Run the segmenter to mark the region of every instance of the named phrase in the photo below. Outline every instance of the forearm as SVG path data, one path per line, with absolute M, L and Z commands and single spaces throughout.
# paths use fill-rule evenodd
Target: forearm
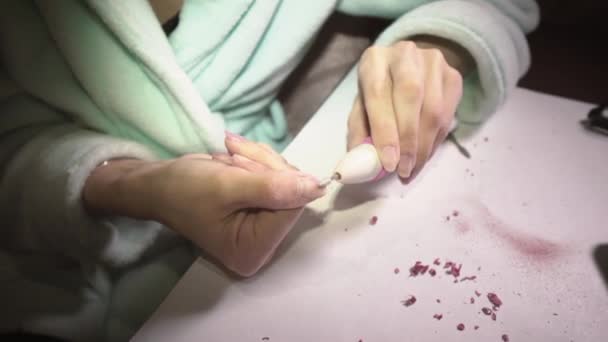
M 76 259 L 97 260 L 110 264 L 126 264 L 136 260 L 156 241 L 156 237 L 163 227 L 153 222 L 143 222 L 136 224 L 121 216 L 94 217 L 86 210 L 82 198 L 84 186 L 89 176 L 103 160 L 124 157 L 142 160 L 155 160 L 154 156 L 145 146 L 84 130 L 70 124 L 40 125 L 34 133 L 25 128 L 8 132 L 1 141 L 2 161 L 2 183 L 0 187 L 0 212 L 7 227 L 6 242 L 16 249 L 23 248 L 33 252 L 58 253 Z M 114 197 L 123 199 L 126 204 L 132 203 L 110 185 L 107 190 L 115 191 Z M 27 115 L 29 111 L 17 111 L 16 106 L 12 112 L 5 112 L 6 116 L 12 113 Z M 106 184 L 115 183 L 109 176 Z
M 148 220 L 160 220 L 157 214 L 158 202 L 158 192 L 144 180 L 150 177 L 167 162 L 153 162 L 124 158 L 110 160 L 105 162 L 94 169 L 86 180 L 82 193 L 82 197 L 85 207 L 90 214 L 96 216 L 125 216 L 137 219 Z

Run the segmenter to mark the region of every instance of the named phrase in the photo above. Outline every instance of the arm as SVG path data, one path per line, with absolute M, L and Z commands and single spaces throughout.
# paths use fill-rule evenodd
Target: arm
M 80 260 L 96 260 L 112 264 L 125 264 L 137 259 L 154 241 L 161 228 L 160 224 L 146 223 L 137 231 L 127 231 L 127 226 L 118 223 L 118 219 L 96 220 L 89 216 L 82 206 L 81 191 L 90 172 L 103 160 L 120 157 L 129 157 L 147 160 L 154 159 L 154 155 L 141 145 L 80 129 L 74 125 L 66 122 L 63 116 L 30 97 L 25 95 L 16 95 L 4 100 L 0 108 L 0 171 L 2 175 L 0 186 L 0 215 L 4 219 L 3 224 L 10 228 L 3 244 L 12 249 L 56 253 Z
M 436 39 L 451 42 L 468 52 L 474 62 L 474 67 L 465 75 L 463 95 L 458 108 L 460 121 L 479 122 L 497 110 L 508 97 L 530 65 L 530 56 L 525 34 L 535 28 L 538 23 L 539 10 L 535 0 L 514 0 L 510 1 L 494 0 L 444 0 L 431 2 L 418 6 L 397 19 L 377 40 L 377 44 L 388 45 L 400 40 L 416 40 L 420 37 L 424 37 L 424 43 L 436 44 Z M 428 36 L 437 37 L 428 42 Z M 387 4 L 393 3 L 387 0 Z
M 495 6 L 488 1 L 474 0 L 446 0 L 430 2 L 419 6 L 403 15 L 380 36 L 375 45 L 365 51 L 359 64 L 359 91 L 349 117 L 349 149 L 357 145 L 371 134 L 386 172 L 398 171 L 405 182 L 410 182 L 418 173 L 450 131 L 454 113 L 458 113 L 460 121 L 479 122 L 497 110 L 514 88 L 518 80 L 529 67 L 530 57 L 523 31 L 533 26 L 530 20 L 517 15 L 528 9 L 534 18 L 535 2 L 524 2 L 531 5 L 517 13 L 515 4 Z M 387 0 L 378 4 L 379 8 L 394 2 Z M 350 4 L 361 4 L 354 0 Z

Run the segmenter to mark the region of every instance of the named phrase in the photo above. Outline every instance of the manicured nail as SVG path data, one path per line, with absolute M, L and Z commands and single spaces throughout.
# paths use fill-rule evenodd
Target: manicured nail
M 246 140 L 243 136 L 227 131 L 225 131 L 225 134 L 228 139 L 236 141 L 246 141 Z
M 401 158 L 399 164 L 399 176 L 402 178 L 406 178 L 410 177 L 411 174 L 414 166 L 414 160 L 408 155 L 401 155 Z
M 396 169 L 399 159 L 399 157 L 397 153 L 397 149 L 393 146 L 385 146 L 382 150 L 381 156 L 382 162 L 386 171 L 388 172 L 392 172 Z
M 319 181 L 312 176 L 308 175 L 309 176 L 298 177 L 298 186 L 301 192 L 305 198 L 311 199 L 315 199 L 321 196 L 325 193 L 324 189 L 319 187 Z
M 411 175 L 405 180 L 405 184 L 408 185 L 415 180 L 419 173 L 420 173 L 421 169 L 416 170 L 412 171 Z

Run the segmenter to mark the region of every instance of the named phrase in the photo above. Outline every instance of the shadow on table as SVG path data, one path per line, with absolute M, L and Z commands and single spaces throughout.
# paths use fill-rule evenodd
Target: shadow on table
M 358 184 L 346 185 L 341 188 L 335 198 L 332 208 L 332 210 L 339 211 L 349 210 L 355 207 L 363 205 L 369 202 L 388 196 L 382 192 L 382 185 L 387 182 L 391 182 L 392 175 L 385 178 L 373 184 L 366 183 L 362 184 Z
M 255 277 L 262 276 L 265 271 L 284 256 L 284 255 L 295 243 L 302 235 L 309 231 L 317 228 L 321 226 L 325 219 L 326 213 L 318 213 L 308 208 L 305 208 L 297 223 L 277 248 L 274 255 L 271 260 Z
M 168 307 L 164 309 L 163 321 L 179 319 L 186 316 L 199 315 L 203 315 L 210 310 L 220 301 L 226 289 L 236 283 L 254 281 L 259 277 L 263 277 L 265 272 L 284 256 L 284 255 L 304 233 L 320 226 L 324 219 L 324 215 L 317 213 L 310 209 L 305 208 L 297 224 L 288 234 L 281 244 L 280 244 L 270 262 L 266 265 L 255 275 L 251 278 L 244 278 L 239 276 L 223 266 L 222 264 L 207 254 L 201 252 L 201 257 L 194 262 L 202 264 L 202 267 L 215 274 L 216 276 L 208 277 L 208 272 L 192 272 L 190 276 L 199 279 L 190 279 L 179 284 L 179 289 L 175 290 L 176 297 L 185 296 L 189 298 L 179 298 L 172 301 L 179 304 L 173 307 Z
M 599 272 L 603 279 L 605 285 L 608 291 L 608 244 L 602 244 L 595 247 L 593 253 L 593 257 Z

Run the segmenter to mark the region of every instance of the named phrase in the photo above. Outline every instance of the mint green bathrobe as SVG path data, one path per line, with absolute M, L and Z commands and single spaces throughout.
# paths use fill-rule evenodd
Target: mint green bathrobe
M 531 63 L 525 35 L 537 25 L 539 13 L 535 0 L 187 0 L 181 12 L 179 26 L 167 39 L 146 0 L 5 0 L 0 3 L 0 212 L 2 227 L 0 247 L 0 332 L 20 330 L 85 341 L 128 339 L 160 302 L 194 257 L 190 245 L 161 224 L 116 217 L 99 220 L 88 216 L 81 206 L 80 195 L 85 178 L 99 162 L 120 156 L 151 160 L 189 153 L 222 151 L 225 129 L 283 148 L 289 142 L 284 114 L 276 96 L 282 83 L 302 58 L 323 23 L 333 11 L 388 18 L 396 20 L 375 42 L 384 45 L 422 33 L 454 40 L 469 51 L 477 63 L 476 71 L 465 80 L 464 96 L 459 107 L 460 120 L 478 122 L 490 115 L 503 103 Z

